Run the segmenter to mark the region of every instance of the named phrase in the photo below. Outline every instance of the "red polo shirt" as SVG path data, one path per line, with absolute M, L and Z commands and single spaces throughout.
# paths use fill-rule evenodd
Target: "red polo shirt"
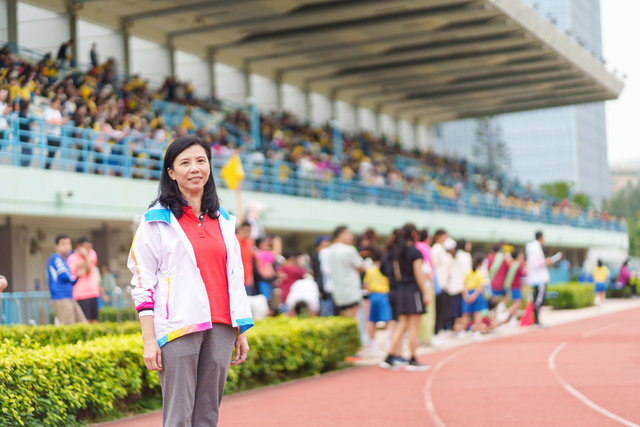
M 226 246 L 223 238 L 218 219 L 212 219 L 204 213 L 198 219 L 190 206 L 183 207 L 183 215 L 178 221 L 189 240 L 193 248 L 199 270 L 207 291 L 211 312 L 212 323 L 219 323 L 232 325 L 230 311 L 230 301 L 226 263 L 227 257 Z

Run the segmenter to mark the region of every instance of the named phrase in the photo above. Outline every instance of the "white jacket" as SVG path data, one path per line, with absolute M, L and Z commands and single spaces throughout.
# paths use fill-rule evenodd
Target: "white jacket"
M 207 292 L 197 264 L 193 248 L 177 219 L 169 210 L 158 203 L 145 213 L 134 237 L 127 266 L 133 273 L 132 284 L 134 288 L 131 293 L 140 317 L 152 315 L 154 319 L 154 331 L 160 346 L 183 335 L 212 328 L 210 307 Z M 235 226 L 236 218 L 220 207 L 219 212 L 219 222 L 227 252 L 227 275 L 229 284 L 230 308 L 232 325 L 239 328 L 239 333 L 243 333 L 254 324 L 244 284 L 244 273 L 239 244 L 235 235 Z
M 547 266 L 545 262 L 546 261 L 541 244 L 536 239 L 526 244 L 525 248 L 527 264 L 527 283 L 533 286 L 543 285 L 549 282 L 550 278 Z

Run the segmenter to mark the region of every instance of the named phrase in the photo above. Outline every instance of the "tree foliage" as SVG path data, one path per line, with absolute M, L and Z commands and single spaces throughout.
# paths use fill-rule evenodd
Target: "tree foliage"
M 606 210 L 611 214 L 625 217 L 627 221 L 628 234 L 629 238 L 629 255 L 640 256 L 640 188 L 636 187 L 628 187 L 615 194 L 605 205 Z
M 563 181 L 559 181 L 555 182 L 545 183 L 538 185 L 541 192 L 549 196 L 559 200 L 564 200 L 569 198 L 569 190 L 573 184 L 569 182 Z
M 511 165 L 511 154 L 509 148 L 504 139 L 502 126 L 499 121 L 495 116 L 485 116 L 477 119 L 476 138 L 475 144 L 473 148 L 473 154 L 477 160 L 476 163 L 481 166 L 486 168 L 487 172 L 495 177 L 499 177 L 501 169 L 506 171 Z
M 557 181 L 555 182 L 545 183 L 539 185 L 540 191 L 549 196 L 559 200 L 571 199 L 574 204 L 585 209 L 589 208 L 590 200 L 589 195 L 583 192 L 578 192 L 573 194 L 571 198 L 571 190 L 575 184 L 573 182 L 563 181 Z

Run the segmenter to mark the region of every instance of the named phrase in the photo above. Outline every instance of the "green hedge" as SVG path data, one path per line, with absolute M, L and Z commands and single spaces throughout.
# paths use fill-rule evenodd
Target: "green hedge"
M 357 354 L 360 344 L 360 337 L 356 320 L 337 317 L 320 317 L 301 319 L 280 316 L 276 318 L 270 318 L 258 323 L 254 331 L 249 329 L 248 336 L 250 349 L 250 357 L 244 364 L 234 367 L 230 371 L 226 391 L 231 392 L 240 391 L 297 378 L 314 375 L 335 369 L 338 363 L 344 361 L 346 357 Z
M 21 348 L 8 338 L 0 344 L 0 425 L 73 425 L 82 419 L 94 419 L 97 415 L 109 413 L 119 402 L 132 401 L 143 395 L 154 395 L 161 398 L 157 373 L 145 369 L 142 357 L 142 342 L 140 334 L 120 336 L 106 336 L 82 343 L 81 332 L 66 335 L 78 344 L 52 345 L 36 348 Z M 340 318 L 315 318 L 301 319 L 281 317 L 260 322 L 247 333 L 251 350 L 247 362 L 230 370 L 226 391 L 233 392 L 325 372 L 336 368 L 339 363 L 357 351 L 360 343 L 356 320 Z M 103 324 L 80 326 L 100 328 Z M 74 325 L 58 328 L 65 329 L 78 327 Z M 59 343 L 64 335 L 59 335 Z
M 25 348 L 36 348 L 42 346 L 51 345 L 55 346 L 59 345 L 72 344 L 82 341 L 87 341 L 104 336 L 119 335 L 128 335 L 140 332 L 140 322 L 134 322 L 112 323 L 108 323 L 88 324 L 84 323 L 62 326 L 47 325 L 41 326 L 15 325 L 11 326 L 0 326 L 0 342 Z
M 594 285 L 571 282 L 573 283 L 550 285 L 547 289 L 548 292 L 554 291 L 558 293 L 557 299 L 546 299 L 544 304 L 552 305 L 557 309 L 572 309 L 588 307 L 592 306 L 594 302 Z
M 138 321 L 138 316 L 135 307 L 130 307 L 122 308 L 118 309 L 113 307 L 102 307 L 99 311 L 98 320 L 101 322 L 107 322 L 130 321 Z
M 146 371 L 142 357 L 141 338 L 139 334 L 119 337 L 102 337 L 86 343 L 42 347 L 38 349 L 21 349 L 7 345 L 0 346 L 0 425 L 24 425 L 28 426 L 51 425 L 74 425 L 79 418 L 107 413 L 113 409 L 115 403 L 125 398 L 141 394 L 146 389 L 159 392 L 158 376 Z

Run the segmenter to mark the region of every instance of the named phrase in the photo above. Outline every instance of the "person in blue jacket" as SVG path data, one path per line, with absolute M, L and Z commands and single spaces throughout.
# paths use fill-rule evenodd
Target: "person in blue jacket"
M 64 234 L 58 234 L 55 239 L 55 252 L 50 256 L 47 267 L 48 281 L 49 289 L 51 293 L 51 304 L 59 324 L 71 324 L 81 322 L 88 322 L 80 307 L 73 297 L 72 293 L 73 287 L 77 279 L 71 272 L 66 260 L 72 250 L 72 245 L 70 237 Z M 87 273 L 80 268 L 79 274 Z

